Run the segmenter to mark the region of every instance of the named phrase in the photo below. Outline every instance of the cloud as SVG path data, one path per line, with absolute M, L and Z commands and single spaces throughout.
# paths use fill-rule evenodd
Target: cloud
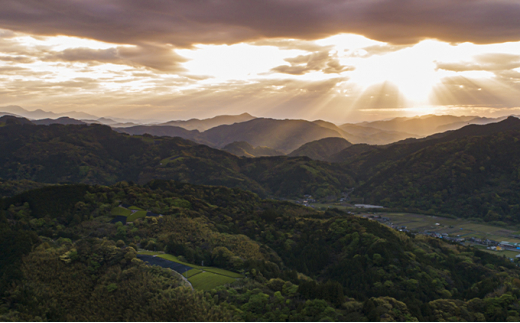
M 30 63 L 34 62 L 34 59 L 24 56 L 0 56 L 0 61 L 4 61 L 16 63 Z
M 73 48 L 67 49 L 61 52 L 53 52 L 44 56 L 42 60 L 47 61 L 55 61 L 60 60 L 70 62 L 91 62 L 121 64 L 136 67 L 142 66 L 154 69 L 159 71 L 172 72 L 182 72 L 186 70 L 180 66 L 180 63 L 185 62 L 186 59 L 176 54 L 171 48 L 156 46 L 146 46 L 128 47 L 121 46 L 117 47 L 105 49 Z
M 520 55 L 507 54 L 503 53 L 488 53 L 474 56 L 472 62 L 437 62 L 436 64 L 438 69 L 458 72 L 469 71 L 485 71 L 496 72 L 510 70 L 520 67 Z
M 328 51 L 321 51 L 319 52 L 313 53 L 306 55 L 302 55 L 292 58 L 284 59 L 291 65 L 281 65 L 270 70 L 273 72 L 295 75 L 302 75 L 314 71 L 321 71 L 326 74 L 340 73 L 346 71 L 354 70 L 354 67 L 341 65 L 336 53 L 331 55 Z
M 403 49 L 409 47 L 408 45 L 392 45 L 384 44 L 382 45 L 376 45 L 365 47 L 359 50 L 355 50 L 354 52 L 348 54 L 349 57 L 358 57 L 367 58 L 376 55 L 382 55 L 398 51 Z
M 190 47 L 196 43 L 217 44 L 227 44 L 272 38 L 290 38 L 304 40 L 319 39 L 342 32 L 361 34 L 373 39 L 396 44 L 411 44 L 426 38 L 433 38 L 450 42 L 494 43 L 520 40 L 520 2 L 513 0 L 370 0 L 331 0 L 326 2 L 311 0 L 272 0 L 254 1 L 232 0 L 136 0 L 132 1 L 116 0 L 96 0 L 82 1 L 60 0 L 26 0 L 22 1 L 3 1 L 0 13 L 0 27 L 7 29 L 40 35 L 57 35 L 64 34 L 122 44 L 171 44 L 176 47 Z
M 10 38 L 15 36 L 15 33 L 13 31 L 9 30 L 4 30 L 0 29 L 0 39 L 5 38 Z

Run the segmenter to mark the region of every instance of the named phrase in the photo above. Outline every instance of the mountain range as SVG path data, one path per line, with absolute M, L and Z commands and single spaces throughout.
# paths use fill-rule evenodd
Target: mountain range
M 205 131 L 212 128 L 222 125 L 227 125 L 236 123 L 245 122 L 256 118 L 247 113 L 244 113 L 239 115 L 222 115 L 211 118 L 205 119 L 192 119 L 184 121 L 180 120 L 176 120 L 158 124 L 158 125 L 163 126 L 175 126 L 183 128 L 189 130 L 197 130 L 201 132 Z
M 109 321 L 113 320 L 170 321 L 358 321 L 519 321 L 520 286 L 518 262 L 473 247 L 392 228 L 375 221 L 379 216 L 365 214 L 366 218 L 332 208 L 315 209 L 286 201 L 311 196 L 319 202 L 349 198 L 383 206 L 390 212 L 428 214 L 434 216 L 469 218 L 476 222 L 513 227 L 520 224 L 520 120 L 512 116 L 490 124 L 488 119 L 466 121 L 483 123 L 378 145 L 351 142 L 348 138 L 394 133 L 396 139 L 404 134 L 376 128 L 386 126 L 335 125 L 326 121 L 280 120 L 258 118 L 199 131 L 170 125 L 141 126 L 132 128 L 137 134 L 130 135 L 119 129 L 66 117 L 33 120 L 5 114 L 0 119 L 0 321 Z M 143 263 L 143 255 L 166 262 L 164 268 Z M 447 130 L 465 121 L 443 118 Z M 432 129 L 422 121 L 418 123 L 425 135 Z M 191 136 L 192 141 L 172 135 Z M 151 129 L 161 136 L 149 134 Z
M 33 119 L 57 118 L 62 117 L 68 117 L 78 119 L 99 119 L 96 116 L 82 112 L 71 111 L 62 113 L 58 113 L 50 112 L 39 109 L 32 111 L 26 110 L 19 106 L 9 105 L 11 106 L 0 107 L 0 114 L 13 114 L 18 116 L 22 116 L 26 118 Z
M 418 211 L 514 222 L 520 222 L 517 212 L 520 204 L 519 147 L 516 143 L 520 138 L 520 119 L 510 117 L 500 122 L 483 125 L 472 125 L 419 139 L 409 139 L 387 145 L 352 144 L 340 137 L 329 137 L 300 145 L 304 140 L 295 137 L 294 141 L 274 140 L 269 137 L 257 140 L 273 140 L 283 147 L 299 146 L 287 156 L 241 158 L 226 152 L 179 138 L 155 137 L 146 134 L 133 136 L 117 133 L 107 126 L 95 125 L 62 125 L 38 126 L 26 119 L 4 116 L 0 122 L 0 178 L 7 180 L 28 180 L 51 183 L 72 182 L 108 184 L 123 180 L 129 180 L 144 183 L 154 179 L 170 179 L 197 184 L 218 185 L 241 188 L 266 196 L 295 197 L 310 194 L 317 197 L 338 196 L 343 192 L 356 186 L 354 195 L 372 203 Z M 295 121 L 292 135 L 300 134 L 309 124 L 315 129 L 333 131 L 305 121 Z M 224 125 L 212 129 L 225 128 L 218 140 L 235 135 L 236 125 Z M 253 146 L 244 143 L 236 143 L 227 148 L 242 148 L 244 153 Z M 271 120 L 255 119 L 238 125 L 267 122 Z M 503 205 L 491 208 L 487 205 Z M 243 129 L 255 129 L 250 126 Z
M 435 115 L 426 115 L 409 118 L 410 117 L 400 117 L 389 120 L 376 121 L 372 122 L 362 122 L 355 125 L 360 126 L 374 128 L 386 131 L 396 131 L 414 134 L 414 137 L 419 137 L 431 135 L 435 133 L 442 132 L 449 130 L 455 130 L 470 124 L 485 124 L 497 122 L 505 119 L 507 117 L 491 118 L 486 118 L 471 116 L 459 116 L 443 115 L 439 116 Z M 342 126 L 353 126 L 350 124 L 346 124 Z

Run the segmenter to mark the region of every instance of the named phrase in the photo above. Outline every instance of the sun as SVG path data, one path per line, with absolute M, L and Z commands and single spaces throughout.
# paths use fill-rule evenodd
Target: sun
M 410 105 L 428 104 L 430 95 L 435 85 L 441 82 L 441 80 L 449 74 L 436 69 L 435 58 L 435 53 L 439 51 L 440 45 L 433 41 L 424 41 L 416 45 L 383 55 L 375 55 L 371 57 L 358 59 L 355 63 L 356 69 L 352 72 L 351 81 L 366 89 L 370 86 L 387 82 L 395 85 Z

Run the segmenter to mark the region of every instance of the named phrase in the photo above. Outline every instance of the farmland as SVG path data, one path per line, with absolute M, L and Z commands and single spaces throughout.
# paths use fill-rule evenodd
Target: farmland
M 128 217 L 131 213 L 131 211 L 125 208 L 121 207 L 116 207 L 111 210 L 111 215 L 114 216 L 124 216 Z
M 487 224 L 478 223 L 463 219 L 456 219 L 434 216 L 417 214 L 401 213 L 376 213 L 382 216 L 389 218 L 394 225 L 401 226 L 405 226 L 408 230 L 420 232 L 429 231 L 439 233 L 446 233 L 450 236 L 467 238 L 476 237 L 474 238 L 489 239 L 499 241 L 520 242 L 520 239 L 516 238 L 517 230 L 513 230 Z
M 147 212 L 145 211 L 137 211 L 132 213 L 127 217 L 127 221 L 130 222 L 132 222 L 136 220 L 137 219 L 146 217 Z
M 144 251 L 139 251 L 139 254 L 144 255 L 154 255 L 165 260 L 186 266 L 191 267 L 191 269 L 182 273 L 185 276 L 195 289 L 206 290 L 210 290 L 218 286 L 233 283 L 236 279 L 244 277 L 243 275 L 220 268 L 200 266 L 181 261 L 175 256 L 168 254 L 161 254 L 156 252 Z
M 204 290 L 210 290 L 218 286 L 232 283 L 237 279 L 226 276 L 221 275 L 205 271 L 207 272 L 202 272 L 187 278 L 195 289 Z
M 135 206 L 131 206 L 127 208 L 119 206 L 120 207 L 116 207 L 111 210 L 111 216 L 115 217 L 118 216 L 122 216 L 127 217 L 127 222 L 134 222 L 136 219 L 145 218 L 147 214 L 147 211 L 142 209 Z

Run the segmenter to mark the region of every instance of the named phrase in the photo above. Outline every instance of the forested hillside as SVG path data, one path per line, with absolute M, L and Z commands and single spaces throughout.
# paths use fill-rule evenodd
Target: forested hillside
M 508 261 L 476 250 L 426 237 L 416 237 L 395 231 L 376 222 L 334 210 L 321 212 L 289 203 L 260 199 L 256 195 L 236 189 L 192 185 L 169 181 L 153 181 L 144 186 L 121 183 L 111 186 L 53 186 L 30 191 L 2 201 L 0 219 L 2 223 L 1 248 L 7 251 L 1 269 L 3 298 L 0 316 L 4 320 L 173 320 L 272 320 L 277 321 L 362 320 L 502 320 L 519 320 L 516 297 L 520 296 L 519 268 Z M 191 291 L 178 276 L 163 269 L 147 266 L 135 257 L 138 246 L 151 250 L 162 250 L 189 261 L 246 273 L 246 277 L 206 292 Z M 130 224 L 110 223 L 113 209 L 123 203 L 162 214 L 160 218 L 147 217 L 135 220 Z
M 268 147 L 254 147 L 248 143 L 244 141 L 236 141 L 225 146 L 221 149 L 237 156 L 251 157 L 275 156 L 279 156 L 286 155 L 282 152 Z
M 337 195 L 354 184 L 351 174 L 339 165 L 325 162 L 314 161 L 304 157 L 293 158 L 279 157 L 254 159 L 248 158 L 241 158 L 226 152 L 178 138 L 143 136 L 131 136 L 117 133 L 107 126 L 95 125 L 59 125 L 41 126 L 12 124 L 0 128 L 0 178 L 7 180 L 28 180 L 47 183 L 63 183 L 110 184 L 123 180 L 145 183 L 155 178 L 170 179 L 198 184 L 222 185 L 250 190 L 263 196 L 297 197 L 307 193 L 319 196 Z
M 327 160 L 333 155 L 339 152 L 352 145 L 351 143 L 346 140 L 342 138 L 325 138 L 319 140 L 307 143 L 303 145 L 289 154 L 287 155 L 291 157 L 300 156 L 306 156 L 312 159 L 317 160 Z
M 520 146 L 518 142 L 520 138 L 520 120 L 512 117 L 499 123 L 482 126 L 472 125 L 430 140 L 413 142 L 408 144 L 397 144 L 387 147 L 368 150 L 361 154 L 350 157 L 349 164 L 357 172 L 357 179 L 361 184 L 356 193 L 372 203 L 380 203 L 386 206 L 393 206 L 463 217 L 479 218 L 488 221 L 520 222 L 520 184 L 519 169 Z

